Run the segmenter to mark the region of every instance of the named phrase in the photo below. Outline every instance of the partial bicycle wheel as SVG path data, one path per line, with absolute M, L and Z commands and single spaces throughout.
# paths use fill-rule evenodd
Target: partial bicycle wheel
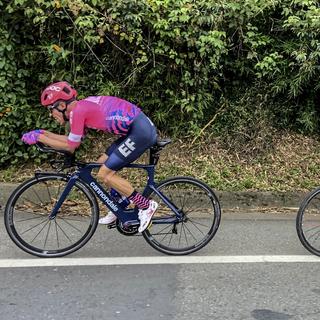
M 315 255 L 320 256 L 320 187 L 310 193 L 303 201 L 299 209 L 296 221 L 296 227 L 299 238 L 304 247 L 309 251 Z
M 196 179 L 189 177 L 176 177 L 161 182 L 157 187 L 178 209 L 183 217 L 182 221 L 178 223 L 169 223 L 161 224 L 161 220 L 175 216 L 175 212 L 174 214 L 154 192 L 148 196 L 158 202 L 159 206 L 152 220 L 153 223 L 143 233 L 144 238 L 151 246 L 157 250 L 167 254 L 178 255 L 183 255 L 192 253 L 204 247 L 213 238 L 219 227 L 221 216 L 220 204 L 216 195 L 207 185 Z
M 23 250 L 33 255 L 41 257 L 60 257 L 71 253 L 79 249 L 91 238 L 95 231 L 98 223 L 99 213 L 99 208 L 95 197 L 90 189 L 80 181 L 77 181 L 75 185 L 71 190 L 58 212 L 56 218 L 50 220 L 49 215 L 55 204 L 65 187 L 68 181 L 68 176 L 61 174 L 53 174 L 34 177 L 19 186 L 12 194 L 7 203 L 4 214 L 5 224 L 8 233 L 15 244 Z

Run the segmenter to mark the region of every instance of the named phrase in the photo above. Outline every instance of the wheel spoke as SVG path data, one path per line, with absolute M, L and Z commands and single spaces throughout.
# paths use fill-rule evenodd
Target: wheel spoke
M 314 237 L 318 235 L 319 238 L 320 230 L 318 231 L 317 231 L 309 236 L 310 241 L 313 237 Z M 316 239 L 318 239 L 317 237 Z
M 178 248 L 180 248 L 181 238 L 182 234 L 182 229 L 181 231 L 179 234 L 179 237 Z M 182 225 L 184 224 L 181 224 L 181 230 L 182 228 Z
M 34 194 L 35 194 L 38 199 L 41 204 L 42 202 L 42 201 L 38 193 L 35 189 L 32 189 Z
M 43 214 L 43 215 L 35 217 L 23 219 L 21 220 L 16 220 L 16 223 L 24 222 L 32 220 L 44 218 L 45 214 Z
M 190 233 L 193 238 L 193 239 L 197 241 L 197 240 L 194 236 L 193 234 L 189 229 L 185 223 L 185 227 L 189 233 Z M 203 232 L 202 234 L 204 234 Z
M 41 205 L 37 203 L 30 199 L 25 198 L 27 197 L 23 197 L 21 198 L 27 202 L 29 202 L 34 205 L 41 208 Z
M 55 199 L 51 196 L 50 188 L 49 188 L 47 183 L 45 183 L 47 191 L 49 198 L 47 199 L 53 199 L 51 198 Z
M 189 220 L 200 232 L 200 229 L 196 226 L 199 225 L 205 227 L 205 228 L 209 228 L 211 226 L 205 225 L 197 221 L 192 220 L 194 219 L 189 218 L 188 222 Z
M 161 241 L 162 241 L 167 237 L 169 233 L 165 233 L 165 234 Z
M 185 237 L 187 245 L 189 245 L 187 237 L 185 230 L 184 224 L 182 221 L 182 227 Z
M 42 224 L 47 222 L 48 220 L 46 217 L 43 221 L 35 225 L 34 225 L 21 233 L 21 235 L 23 235 L 28 232 L 41 225 Z
M 58 235 L 58 228 L 57 224 L 56 219 L 54 219 L 55 225 L 55 229 L 57 244 L 58 248 L 60 248 L 59 240 Z
M 44 244 L 44 248 L 46 248 L 46 246 L 48 238 L 49 232 L 50 234 L 51 223 L 49 223 L 49 227 L 47 233 Z
M 60 219 L 70 226 L 75 230 L 79 232 L 79 233 L 83 233 L 81 232 L 83 231 L 78 228 L 74 226 L 74 225 L 67 221 L 68 219 L 62 218 L 60 216 Z M 71 220 L 73 221 L 81 221 L 79 220 Z M 69 219 L 70 220 L 72 219 Z
M 171 234 L 168 246 L 170 246 L 173 236 L 173 232 L 171 232 Z
M 153 235 L 158 235 L 162 234 L 162 232 L 171 226 L 173 225 L 171 224 L 166 225 L 163 229 L 162 229 Z
M 320 227 L 320 225 L 316 225 L 318 226 L 312 227 L 312 228 L 305 231 L 305 233 L 310 232 Z
M 33 242 L 38 236 L 47 225 L 50 221 L 51 220 L 47 220 L 46 222 L 40 230 L 31 241 L 32 244 Z
M 58 228 L 58 229 L 62 230 L 61 231 L 69 241 L 71 244 L 72 242 L 72 241 L 60 225 L 56 220 L 56 224 Z

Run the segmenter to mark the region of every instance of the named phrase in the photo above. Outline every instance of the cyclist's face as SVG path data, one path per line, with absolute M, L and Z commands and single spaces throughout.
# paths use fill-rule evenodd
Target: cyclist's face
M 64 120 L 62 112 L 58 111 L 61 110 L 61 111 L 64 110 L 66 108 L 66 104 L 64 102 L 60 102 L 57 108 L 54 108 L 50 110 L 50 114 L 60 125 L 64 125 L 65 124 L 65 120 Z M 57 110 L 58 107 L 59 110 Z

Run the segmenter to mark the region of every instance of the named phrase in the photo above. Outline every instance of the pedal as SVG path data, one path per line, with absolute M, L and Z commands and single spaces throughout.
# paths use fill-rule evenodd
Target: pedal
M 112 223 L 107 225 L 108 230 L 109 229 L 116 228 L 116 223 L 114 222 Z

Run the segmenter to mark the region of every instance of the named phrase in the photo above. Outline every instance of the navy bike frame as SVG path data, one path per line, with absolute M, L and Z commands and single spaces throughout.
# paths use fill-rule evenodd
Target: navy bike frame
M 59 214 L 59 210 L 64 201 L 78 179 L 79 180 L 84 183 L 104 204 L 107 208 L 113 212 L 125 227 L 131 227 L 129 226 L 139 225 L 138 214 L 138 209 L 123 209 L 117 202 L 96 180 L 91 174 L 92 170 L 101 166 L 101 164 L 95 163 L 89 163 L 81 167 L 71 175 L 64 190 L 55 205 L 49 216 L 50 219 L 53 219 Z M 182 215 L 174 204 L 162 193 L 157 188 L 157 186 L 154 180 L 155 165 L 130 164 L 125 167 L 130 168 L 143 169 L 147 171 L 148 177 L 147 183 L 142 195 L 146 195 L 149 189 L 159 196 L 159 197 L 175 214 L 175 216 L 167 218 L 156 218 L 151 221 L 155 224 L 162 224 L 177 223 L 182 220 Z

